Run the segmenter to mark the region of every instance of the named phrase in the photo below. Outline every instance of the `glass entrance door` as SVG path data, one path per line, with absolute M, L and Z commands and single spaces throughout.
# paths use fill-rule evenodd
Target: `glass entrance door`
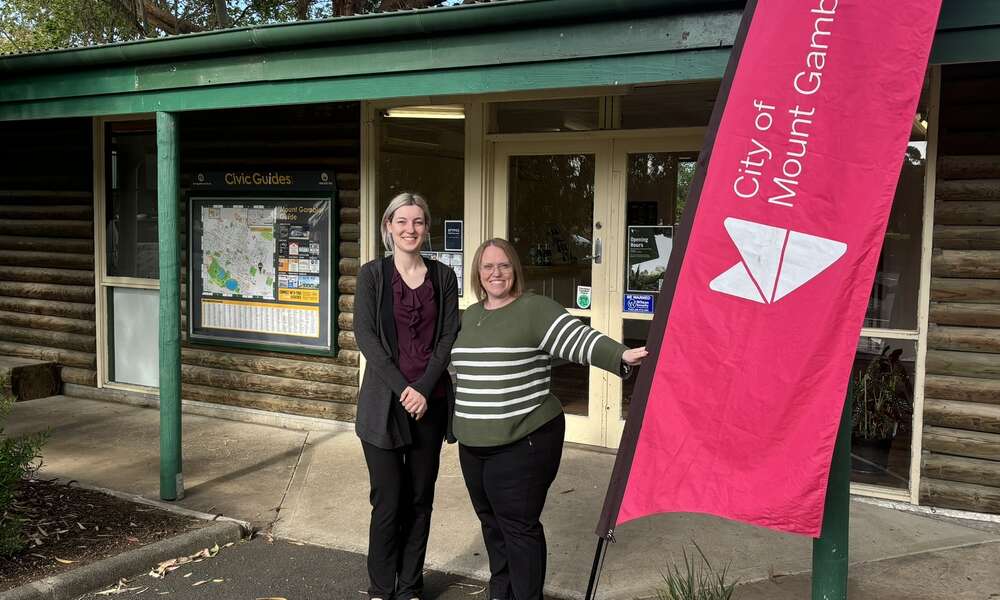
M 615 140 L 613 176 L 616 183 L 616 196 L 612 202 L 616 209 L 614 260 L 610 317 L 612 334 L 630 348 L 645 344 L 658 298 L 664 270 L 672 249 L 673 237 L 681 219 L 703 137 L 700 132 L 645 140 Z M 609 415 L 605 446 L 617 447 L 623 431 L 635 383 L 635 377 L 625 381 L 612 377 L 608 379 Z
M 494 181 L 491 235 L 506 238 L 514 245 L 524 266 L 526 290 L 552 298 L 591 327 L 607 332 L 609 323 L 608 262 L 604 252 L 608 245 L 610 156 L 611 141 L 577 142 L 497 143 L 494 147 Z M 561 401 L 567 416 L 567 441 L 605 446 L 606 419 L 608 414 L 606 376 L 601 371 L 554 359 L 551 377 L 551 390 Z

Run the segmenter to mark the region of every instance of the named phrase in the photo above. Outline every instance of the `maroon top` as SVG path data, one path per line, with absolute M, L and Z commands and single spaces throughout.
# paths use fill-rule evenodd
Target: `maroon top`
M 412 290 L 403 280 L 398 271 L 394 269 L 392 279 L 394 317 L 396 326 L 399 352 L 399 368 L 406 380 L 411 383 L 423 376 L 432 353 L 432 346 L 436 326 L 437 310 L 432 282 L 427 275 L 421 285 Z M 439 379 L 431 395 L 435 397 L 444 395 L 443 381 Z

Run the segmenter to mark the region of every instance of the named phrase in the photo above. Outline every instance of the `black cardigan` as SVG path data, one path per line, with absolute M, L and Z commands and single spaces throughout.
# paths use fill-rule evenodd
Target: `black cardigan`
M 451 426 L 454 407 L 454 389 L 447 371 L 451 351 L 460 327 L 456 276 L 454 271 L 433 260 L 424 259 L 434 290 L 438 312 L 433 342 L 433 351 L 422 377 L 410 384 L 398 368 L 398 346 L 393 309 L 392 276 L 394 266 L 391 256 L 366 263 L 358 272 L 354 311 L 354 333 L 359 347 L 367 362 L 366 369 L 359 394 L 355 430 L 361 439 L 378 447 L 387 449 L 398 448 L 412 443 L 408 422 L 409 418 L 398 399 L 406 386 L 411 386 L 429 399 L 438 381 L 444 377 L 447 402 L 448 422 L 446 437 L 450 443 L 455 441 Z

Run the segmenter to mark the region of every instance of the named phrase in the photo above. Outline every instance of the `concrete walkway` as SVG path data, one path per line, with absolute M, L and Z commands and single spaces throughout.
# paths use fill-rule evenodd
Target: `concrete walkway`
M 249 520 L 277 537 L 357 552 L 365 552 L 369 515 L 367 474 L 359 444 L 350 426 L 333 424 L 306 430 L 294 430 L 185 413 L 183 435 L 186 496 L 179 504 L 192 509 Z M 698 515 L 676 514 L 647 518 L 623 526 L 616 532 L 618 543 L 610 548 L 600 586 L 602 599 L 612 600 L 650 596 L 662 580 L 660 574 L 695 540 L 715 565 L 730 564 L 730 574 L 743 582 L 759 582 L 743 589 L 747 598 L 801 598 L 808 586 L 811 540 Z M 874 583 L 882 582 L 887 570 L 905 568 L 912 573 L 908 584 L 929 594 L 933 585 L 955 598 L 1000 597 L 1000 528 L 944 520 L 853 501 L 851 519 L 852 589 L 865 582 L 855 580 L 855 573 L 870 573 Z M 153 408 L 59 396 L 17 404 L 6 428 L 10 434 L 50 429 L 43 474 L 158 498 L 158 413 Z M 543 517 L 549 542 L 548 592 L 560 596 L 582 599 L 596 541 L 593 531 L 614 458 L 610 453 L 568 447 Z M 489 577 L 479 529 L 462 481 L 454 445 L 444 450 L 428 556 L 428 567 L 482 579 Z M 855 597 L 890 598 L 874 588 Z M 959 596 L 960 589 L 968 589 L 975 595 Z M 910 594 L 904 597 L 937 597 Z

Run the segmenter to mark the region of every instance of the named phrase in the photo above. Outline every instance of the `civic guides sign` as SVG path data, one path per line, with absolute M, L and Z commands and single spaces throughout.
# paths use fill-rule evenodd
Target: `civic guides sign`
M 700 512 L 808 536 L 819 536 L 830 463 L 852 363 L 937 21 L 940 0 L 912 0 L 905 3 L 850 0 L 750 0 L 710 124 L 681 227 L 675 236 L 648 343 L 651 353 L 639 375 L 597 534 L 605 535 L 621 523 L 657 512 Z

